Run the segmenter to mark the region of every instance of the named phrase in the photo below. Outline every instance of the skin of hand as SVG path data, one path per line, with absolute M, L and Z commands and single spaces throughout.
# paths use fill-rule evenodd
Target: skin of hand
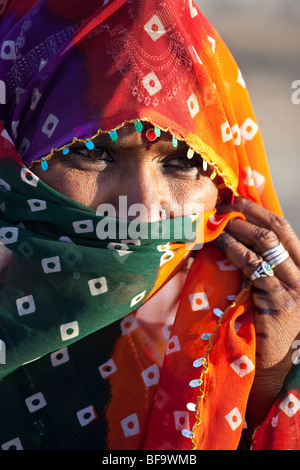
M 218 206 L 218 212 L 227 212 L 231 210 L 237 210 L 245 215 L 246 221 L 238 219 L 231 220 L 222 234 L 215 242 L 233 264 L 241 270 L 247 280 L 263 261 L 261 254 L 281 243 L 289 253 L 289 257 L 285 261 L 274 267 L 274 276 L 255 279 L 252 283 L 252 294 L 255 307 L 254 322 L 256 337 L 256 372 L 247 408 L 248 412 L 247 416 L 248 424 L 255 426 L 261 424 L 266 417 L 283 384 L 286 377 L 293 365 L 292 355 L 295 350 L 292 345 L 300 339 L 300 241 L 287 221 L 283 218 L 244 198 L 237 198 L 233 206 L 223 205 Z

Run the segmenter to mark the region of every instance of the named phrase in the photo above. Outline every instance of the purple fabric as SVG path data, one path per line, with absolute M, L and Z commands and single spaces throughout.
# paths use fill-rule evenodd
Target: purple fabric
M 57 148 L 72 141 L 75 136 L 79 138 L 88 138 L 96 131 L 99 124 L 99 118 L 94 120 L 84 115 L 85 93 L 87 86 L 87 73 L 85 69 L 84 60 L 79 51 L 73 48 L 66 52 L 61 52 L 70 42 L 73 34 L 80 26 L 81 21 L 60 17 L 50 12 L 53 2 L 42 0 L 30 10 L 35 1 L 18 2 L 21 10 L 27 4 L 28 13 L 20 18 L 15 11 L 6 11 L 0 21 L 0 78 L 6 85 L 6 106 L 0 106 L 0 116 L 25 165 L 48 154 L 52 148 Z M 88 7 L 81 1 L 72 1 L 78 18 L 86 19 L 102 3 L 91 1 Z

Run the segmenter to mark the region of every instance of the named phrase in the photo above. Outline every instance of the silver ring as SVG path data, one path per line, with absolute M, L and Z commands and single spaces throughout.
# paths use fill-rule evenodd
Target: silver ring
M 251 274 L 250 280 L 253 281 L 258 278 L 270 276 L 270 277 L 274 275 L 274 272 L 272 268 L 268 262 L 264 261 L 263 261 L 260 266 L 256 269 L 252 275 Z
M 264 260 L 268 262 L 273 269 L 276 266 L 281 263 L 289 257 L 289 255 L 288 251 L 284 248 L 282 244 L 281 243 L 277 245 L 277 246 L 270 249 L 265 252 L 261 255 L 264 259 Z
M 285 251 L 276 256 L 272 258 L 268 261 L 271 267 L 273 268 L 278 265 L 284 261 L 289 257 L 289 253 L 285 250 L 283 250 Z
M 285 249 L 282 244 L 283 243 L 279 243 L 278 245 L 264 252 L 261 256 L 268 261 L 267 258 L 273 258 L 273 257 L 278 255 L 285 251 Z

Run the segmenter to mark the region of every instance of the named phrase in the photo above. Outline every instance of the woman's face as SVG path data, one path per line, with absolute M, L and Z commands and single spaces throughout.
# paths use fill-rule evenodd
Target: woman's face
M 191 159 L 186 158 L 188 148 L 185 143 L 179 141 L 177 148 L 174 148 L 170 134 L 162 132 L 160 139 L 152 144 L 144 141 L 140 132 L 136 131 L 133 125 L 128 125 L 118 130 L 118 140 L 113 143 L 108 134 L 99 135 L 94 141 L 95 146 L 93 150 L 88 150 L 84 143 L 77 143 L 70 147 L 70 151 L 67 155 L 57 152 L 48 162 L 48 170 L 44 171 L 39 163 L 33 166 L 32 171 L 51 187 L 61 193 L 96 210 L 100 204 L 109 204 L 113 206 L 118 218 L 124 218 L 120 212 L 120 196 L 126 196 L 127 208 L 135 204 L 143 204 L 147 210 L 148 220 L 141 220 L 145 222 L 158 219 L 157 212 L 150 209 L 158 206 L 166 210 L 166 217 L 176 217 L 187 214 L 185 205 L 190 205 L 195 209 L 188 209 L 189 213 L 199 212 L 199 205 L 206 211 L 214 209 L 217 199 L 217 182 L 210 179 L 212 171 L 210 167 L 204 172 L 202 168 L 202 158 L 196 155 Z

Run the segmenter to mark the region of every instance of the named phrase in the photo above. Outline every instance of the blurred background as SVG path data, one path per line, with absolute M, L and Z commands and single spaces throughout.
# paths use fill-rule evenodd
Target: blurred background
M 247 85 L 263 138 L 275 187 L 284 213 L 296 232 L 300 237 L 300 104 L 293 104 L 292 95 L 296 90 L 292 88 L 292 83 L 300 78 L 300 0 L 195 0 L 196 4 L 215 28 L 229 48 L 240 68 Z M 298 102 L 300 97 L 298 92 Z

